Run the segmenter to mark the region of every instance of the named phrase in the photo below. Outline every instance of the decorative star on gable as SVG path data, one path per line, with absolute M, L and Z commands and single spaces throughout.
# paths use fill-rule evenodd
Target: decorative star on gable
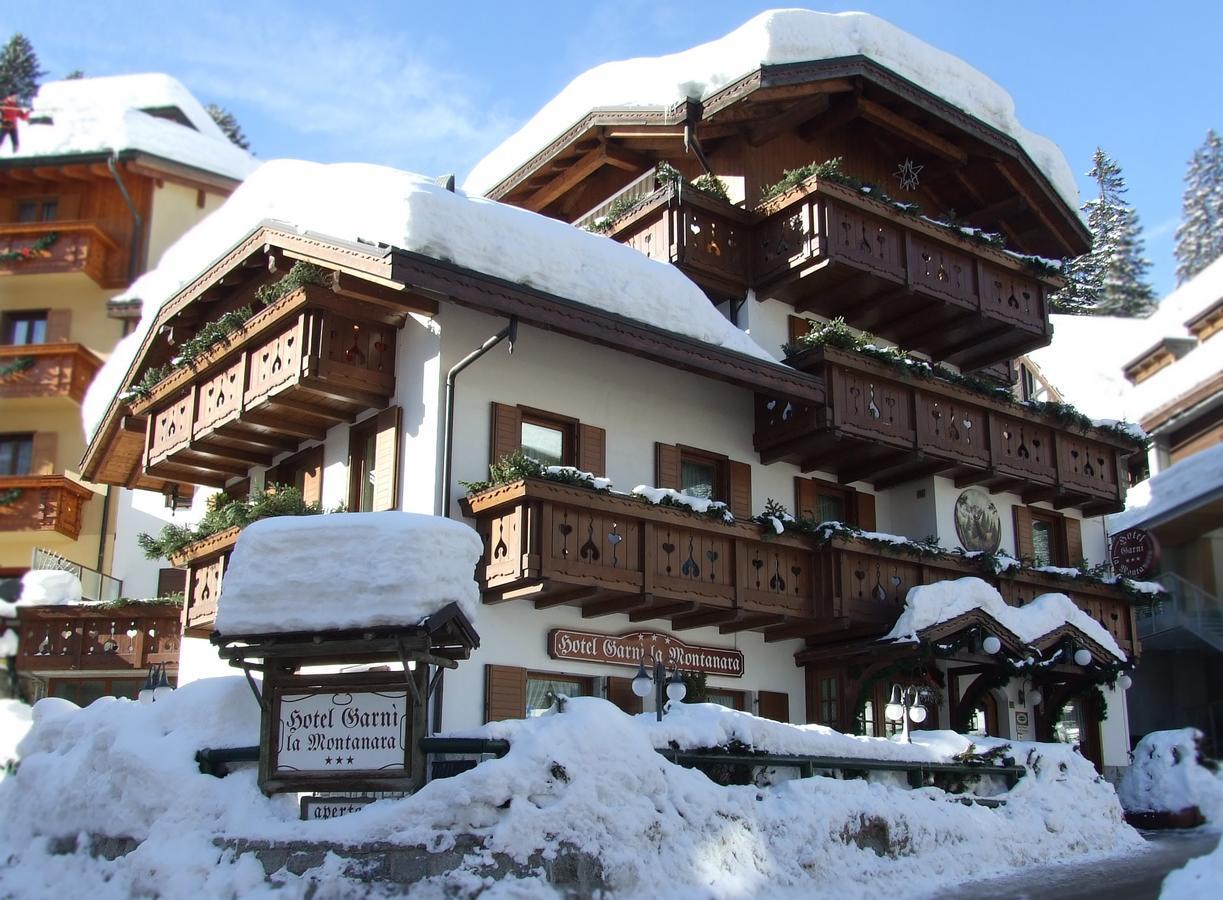
M 906 158 L 894 174 L 902 190 L 911 191 L 916 190 L 919 186 L 919 176 L 924 167 L 923 165 L 915 165 L 911 159 Z

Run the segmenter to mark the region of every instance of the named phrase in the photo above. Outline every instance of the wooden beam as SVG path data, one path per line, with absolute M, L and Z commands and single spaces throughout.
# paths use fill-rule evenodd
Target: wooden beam
M 840 484 L 847 484 L 857 481 L 872 481 L 875 476 L 895 467 L 915 459 L 916 450 L 894 450 L 888 449 L 886 452 L 838 469 L 837 479 Z
M 607 164 L 620 169 L 636 173 L 644 171 L 650 167 L 651 162 L 636 152 L 610 142 L 608 142 L 603 146 L 603 150 Z
M 844 126 L 860 116 L 860 112 L 853 96 L 838 99 L 831 103 L 824 113 L 808 121 L 796 129 L 798 136 L 805 141 L 810 142 L 828 132 Z
M 786 109 L 748 127 L 746 131 L 746 142 L 753 147 L 757 147 L 772 140 L 785 132 L 799 127 L 828 110 L 831 103 L 830 96 L 824 92 L 812 97 L 797 101 Z
M 1022 489 L 1021 498 L 1025 504 L 1030 504 L 1043 501 L 1051 501 L 1058 495 L 1059 489 L 1055 486 L 1041 486 Z
M 630 622 L 639 622 L 667 618 L 696 609 L 697 605 L 695 601 L 675 601 L 664 603 L 633 610 L 629 613 Z
M 996 472 L 993 469 L 987 468 L 975 470 L 959 470 L 963 473 L 954 476 L 954 484 L 957 489 L 963 489 L 969 487 L 985 484 L 994 480 L 998 477 Z
M 740 616 L 740 611 L 733 608 L 708 608 L 678 615 L 672 618 L 672 626 L 673 630 L 679 630 L 716 625 L 736 619 Z
M 437 314 L 439 307 L 437 301 L 408 290 L 399 290 L 364 280 L 350 274 L 337 271 L 333 275 L 334 281 L 332 289 L 334 293 L 340 296 L 356 299 L 401 312 L 406 310 L 432 316 Z
M 546 593 L 534 600 L 534 605 L 537 610 L 542 610 L 599 596 L 602 592 L 594 588 L 581 588 L 575 590 Z
M 582 618 L 592 618 L 630 611 L 647 603 L 649 598 L 639 594 L 632 595 L 617 595 L 588 604 L 582 606 Z
M 903 116 L 874 101 L 859 97 L 856 102 L 861 117 L 904 138 L 913 144 L 926 150 L 947 161 L 960 165 L 967 164 L 968 154 L 953 142 L 934 133 Z
M 1074 241 L 1066 239 L 1066 234 L 1062 227 L 1052 220 L 1025 185 L 1011 172 L 1006 160 L 1000 158 L 994 160 L 995 167 L 1008 183 L 1024 200 L 1032 211 L 1053 236 L 1059 240 L 1068 255 L 1074 255 Z
M 896 469 L 891 473 L 875 479 L 874 486 L 878 491 L 886 490 L 909 481 L 939 474 L 955 466 L 955 463 L 944 460 L 933 459 L 923 464 L 912 467 L 905 467 Z
M 748 630 L 760 628 L 776 624 L 784 621 L 784 616 L 772 614 L 760 614 L 762 615 L 749 616 L 732 622 L 721 624 L 718 631 L 722 634 L 730 634 Z
M 526 209 L 538 212 L 608 163 L 605 147 L 601 146 L 579 158 L 560 175 L 551 180 L 524 200 L 520 205 Z

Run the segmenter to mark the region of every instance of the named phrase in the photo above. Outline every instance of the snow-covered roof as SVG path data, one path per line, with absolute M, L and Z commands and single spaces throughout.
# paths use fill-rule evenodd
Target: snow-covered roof
M 366 513 L 341 513 L 319 516 L 266 518 L 243 529 L 230 558 L 218 603 L 216 630 L 225 635 L 259 634 L 386 626 L 412 626 L 453 603 L 474 623 L 479 599 L 473 572 L 484 548 L 478 534 L 464 523 L 440 517 L 393 511 Z
M 1223 298 L 1223 257 L 1165 297 L 1151 316 L 1144 319 L 1092 316 L 1051 315 L 1055 333 L 1051 344 L 1028 355 L 1064 398 L 1092 418 L 1125 418 L 1135 423 L 1223 370 L 1223 339 L 1217 337 L 1201 343 L 1175 362 L 1133 386 L 1122 373 L 1125 365 L 1166 338 L 1192 338 L 1184 324 Z
M 1109 632 L 1064 594 L 1052 593 L 1040 595 L 1023 607 L 1009 606 L 995 587 L 976 577 L 965 577 L 914 587 L 907 593 L 904 610 L 885 640 L 916 642 L 923 631 L 978 609 L 1008 630 L 1026 644 L 1031 644 L 1067 625 L 1074 627 L 1121 661 L 1128 659 Z
M 20 151 L 5 159 L 30 159 L 118 153 L 137 151 L 236 180 L 246 178 L 259 164 L 248 152 L 232 144 L 203 107 L 180 82 L 168 75 L 155 73 L 57 81 L 43 85 L 32 103 L 31 121 L 19 124 L 21 131 Z M 148 111 L 178 111 L 190 126 Z
M 1122 512 L 1107 517 L 1106 525 L 1109 532 L 1115 534 L 1130 528 L 1151 526 L 1216 498 L 1223 497 L 1223 444 L 1219 444 L 1177 462 L 1165 470 L 1130 488 L 1127 493 L 1127 508 Z
M 1072 209 L 1079 205 L 1075 176 L 1061 151 L 1052 141 L 1023 127 L 1016 116 L 1014 102 L 1004 89 L 962 60 L 936 48 L 873 15 L 854 12 L 831 14 L 799 9 L 764 11 L 722 38 L 674 54 L 606 63 L 582 73 L 534 115 L 524 126 L 476 164 L 463 186 L 470 193 L 486 193 L 589 112 L 601 108 L 667 108 L 687 98 L 705 98 L 762 66 L 864 55 L 1016 140 Z
M 699 288 L 676 268 L 609 239 L 516 207 L 446 190 L 425 177 L 390 168 L 365 164 L 323 164 L 284 160 L 265 163 L 215 211 L 170 247 L 153 270 L 140 278 L 117 301 L 142 300 L 142 318 L 135 331 L 119 344 L 90 387 L 82 411 L 86 432 L 91 438 L 162 305 L 263 221 L 273 220 L 292 229 L 350 241 L 372 241 L 415 252 L 513 282 L 769 362 L 777 360 L 720 314 Z

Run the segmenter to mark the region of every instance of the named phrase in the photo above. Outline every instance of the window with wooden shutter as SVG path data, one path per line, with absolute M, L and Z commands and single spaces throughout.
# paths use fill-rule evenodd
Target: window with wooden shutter
M 732 514 L 737 518 L 750 518 L 752 514 L 751 465 L 734 461 L 728 461 L 727 468 L 729 482 L 728 505 Z
M 304 500 L 307 504 L 322 503 L 323 448 L 321 445 L 303 451 L 287 458 L 266 472 L 265 485 L 277 484 L 297 487 L 301 492 Z
M 855 519 L 853 524 L 865 531 L 875 531 L 877 527 L 876 523 L 875 500 L 874 495 L 864 492 L 855 492 Z
M 530 407 L 492 403 L 490 463 L 495 463 L 505 456 L 519 450 L 545 465 L 567 465 L 601 476 L 606 476 L 606 433 L 604 429 L 580 422 L 574 418 Z
M 656 462 L 655 487 L 680 490 L 680 454 L 678 446 L 656 443 Z
M 71 338 L 71 328 L 72 310 L 65 308 L 58 308 L 47 311 L 46 343 L 62 343 L 69 342 Z
M 800 316 L 792 315 L 787 317 L 787 323 L 789 343 L 793 344 L 797 342 L 799 338 L 809 333 L 812 326 L 819 323 Z
M 55 474 L 58 436 L 55 432 L 38 432 L 33 435 L 30 474 L 35 475 L 46 475 Z
M 1079 566 L 1085 559 L 1083 550 L 1081 526 L 1080 520 L 1067 517 L 1063 517 L 1063 528 L 1065 539 L 1065 546 L 1066 566 Z
M 350 429 L 349 454 L 349 511 L 378 511 L 394 509 L 398 506 L 399 432 L 402 412 L 399 407 L 390 407 Z
M 34 435 L 29 433 L 22 434 L 0 434 L 0 475 L 10 476 L 36 474 L 34 470 Z
M 485 722 L 506 719 L 525 718 L 526 704 L 526 669 L 519 667 L 485 664 Z
M 581 470 L 590 472 L 597 476 L 606 476 L 606 433 L 604 429 L 594 426 L 582 424 L 579 429 L 578 452 L 579 456 L 577 466 Z
M 734 516 L 744 518 L 752 516 L 751 469 L 749 464 L 734 461 L 723 455 L 687 446 L 655 443 L 655 487 L 672 489 L 691 496 L 725 502 Z
M 795 475 L 795 508 L 797 517 L 813 519 L 818 522 L 837 521 L 853 525 L 867 531 L 876 530 L 875 500 L 873 495 L 827 481 Z
M 1030 508 L 1023 506 L 1015 506 L 1013 511 L 1015 536 L 1015 548 L 1016 556 L 1021 559 L 1031 560 L 1034 556 L 1034 551 L 1032 537 L 1032 518 Z
M 787 693 L 761 690 L 757 692 L 758 707 L 757 712 L 760 717 L 788 723 L 790 719 L 789 714 L 789 701 Z
M 175 594 L 185 593 L 187 573 L 185 569 L 173 568 L 160 568 L 158 574 L 157 597 L 165 597 Z
M 13 345 L 31 345 L 47 343 L 48 322 L 49 310 L 23 310 L 0 314 L 0 344 Z
M 521 448 L 521 439 L 522 417 L 519 407 L 496 403 L 492 403 L 492 434 L 490 464 L 495 463 L 503 457 L 513 453 Z
M 1071 566 L 1077 565 L 1083 558 L 1081 524 L 1079 520 L 1069 518 L 1055 512 L 1039 508 L 1016 506 L 1014 512 L 1017 556 L 1038 565 Z

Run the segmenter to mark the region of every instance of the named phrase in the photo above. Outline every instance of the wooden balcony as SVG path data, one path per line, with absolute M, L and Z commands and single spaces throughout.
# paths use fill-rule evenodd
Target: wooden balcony
M 239 528 L 235 527 L 196 542 L 170 559 L 174 566 L 187 569 L 186 592 L 182 613 L 182 631 L 186 636 L 207 637 L 213 630 L 224 573 L 240 532 Z
M 1030 271 L 1024 263 L 988 245 L 951 234 L 947 229 L 898 212 L 894 207 L 839 184 L 812 179 L 759 207 L 752 245 L 753 285 L 758 293 L 791 302 L 797 309 L 829 317 L 843 316 L 854 327 L 872 332 L 900 345 L 971 370 L 1046 345 L 1050 337 L 1046 299 L 1055 282 Z
M 651 258 L 675 265 L 713 297 L 741 300 L 750 286 L 748 261 L 751 215 L 743 210 L 694 189 L 669 184 L 651 195 L 635 210 L 615 223 L 609 236 L 638 250 Z
M 82 522 L 82 507 L 93 495 L 89 489 L 63 475 L 39 475 L 35 476 L 0 476 L 0 531 L 54 531 L 73 539 L 79 538 Z
M 716 625 L 724 634 L 754 629 L 767 640 L 886 634 L 899 615 L 911 586 L 981 573 L 964 559 L 919 559 L 857 539 L 835 539 L 825 547 L 805 536 L 765 534 L 756 523 L 727 524 L 666 507 L 651 506 L 627 498 L 533 479 L 492 488 L 461 501 L 466 515 L 475 518 L 486 549 L 476 574 L 487 604 L 525 598 L 541 608 L 564 604 L 581 608 L 585 618 L 621 613 L 636 621 L 665 618 L 677 629 Z M 1116 637 L 1126 652 L 1137 652 L 1132 608 L 1114 587 L 1062 582 L 1051 576 L 1027 572 L 1015 578 L 992 579 L 1008 602 L 1020 605 L 1045 592 L 1066 592 Z
M 936 379 L 908 378 L 887 364 L 850 352 L 819 346 L 789 359 L 795 367 L 825 378 L 828 399 L 824 405 L 796 403 L 757 394 L 754 443 L 764 463 L 785 460 L 811 470 L 835 472 L 843 483 L 861 480 L 883 489 L 913 478 L 939 474 L 954 478 L 959 487 L 982 483 L 992 491 L 1018 492 L 1026 502 L 1051 501 L 1056 508 L 1079 507 L 1085 515 L 1117 512 L 1124 508 L 1126 480 L 1124 458 L 1136 449 L 1105 430 L 1093 429 L 1087 435 L 1036 411 Z
M 77 342 L 52 344 L 16 345 L 0 346 L 0 368 L 11 367 L 15 370 L 0 378 L 0 400 L 26 398 L 68 397 L 78 403 L 82 402 L 89 384 L 103 362 L 91 351 Z
M 227 341 L 209 351 L 193 367 L 177 370 L 157 385 L 149 398 L 133 406 L 136 415 L 148 417 L 144 467 L 148 476 L 221 486 L 229 477 L 246 475 L 252 465 L 270 465 L 275 454 L 296 448 L 303 439 L 322 440 L 329 426 L 354 419 L 360 411 L 385 408 L 394 393 L 396 319 L 391 312 L 317 288 L 301 288 L 253 317 Z
M 165 663 L 172 674 L 177 668 L 180 642 L 179 612 L 175 607 L 145 604 L 130 605 L 101 609 L 83 605 L 73 606 L 20 607 L 19 632 L 19 651 L 16 661 L 17 671 L 30 674 L 126 670 L 142 672 L 152 665 Z
M 49 222 L 14 223 L 0 224 L 0 253 L 29 252 L 29 257 L 6 262 L 0 261 L 0 275 L 63 273 L 82 272 L 103 288 L 119 287 L 124 282 L 122 278 L 116 280 L 111 273 L 114 267 L 111 263 L 112 255 L 119 251 L 119 244 L 95 223 L 88 221 L 55 221 Z M 51 235 L 56 235 L 54 242 L 42 250 L 35 249 L 40 241 L 47 239 Z

